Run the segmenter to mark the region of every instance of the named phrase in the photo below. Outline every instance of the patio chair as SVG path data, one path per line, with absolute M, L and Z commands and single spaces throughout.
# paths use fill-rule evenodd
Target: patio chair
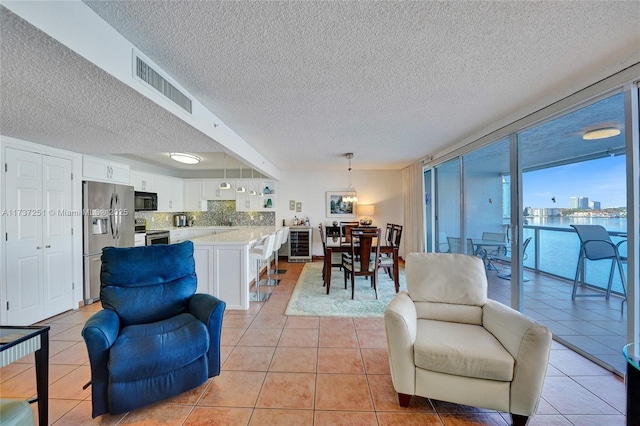
M 489 256 L 489 262 L 498 261 L 507 263 L 511 263 L 511 257 L 507 251 L 504 255 L 497 253 Z M 527 259 L 528 255 L 526 251 L 529 244 L 533 237 L 528 237 L 523 244 L 523 255 L 522 259 L 523 261 Z M 507 280 L 511 280 L 511 268 L 498 273 L 498 277 Z M 523 282 L 527 282 L 530 280 L 525 276 L 523 276 Z
M 446 233 L 444 232 L 439 232 L 438 236 L 436 252 L 446 253 L 450 253 L 450 248 L 447 239 Z
M 477 250 L 478 254 L 484 252 L 485 256 L 487 260 L 487 269 L 492 270 L 498 270 L 495 266 L 491 261 L 491 255 L 507 255 L 506 238 L 506 234 L 502 233 L 490 232 L 483 232 L 482 236 L 482 240 L 504 242 L 504 245 L 497 246 L 479 246 Z
M 570 225 L 575 229 L 581 242 L 580 249 L 572 293 L 572 301 L 577 297 L 595 297 L 602 296 L 602 293 L 589 293 L 577 294 L 578 283 L 584 286 L 585 278 L 585 260 L 593 261 L 606 260 L 611 260 L 611 265 L 607 288 L 605 294 L 606 300 L 609 300 L 611 292 L 614 272 L 617 264 L 622 283 L 623 296 L 624 298 L 621 305 L 621 311 L 627 298 L 626 291 L 626 279 L 624 271 L 622 267 L 622 263 L 627 261 L 627 257 L 619 255 L 619 247 L 624 241 L 614 244 L 605 228 L 599 225 Z
M 447 237 L 447 240 L 449 248 L 449 253 L 457 253 L 462 254 L 462 248 L 460 242 L 460 237 Z M 473 255 L 475 251 L 473 245 L 472 239 L 467 239 L 467 254 Z

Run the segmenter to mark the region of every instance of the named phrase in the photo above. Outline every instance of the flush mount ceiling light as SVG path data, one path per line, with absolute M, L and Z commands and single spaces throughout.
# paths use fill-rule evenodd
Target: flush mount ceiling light
M 622 132 L 618 129 L 613 127 L 606 127 L 608 128 L 603 128 L 591 130 L 586 132 L 583 136 L 583 140 L 594 140 L 607 138 L 617 136 Z
M 176 161 L 186 164 L 197 164 L 199 163 L 201 159 L 197 156 L 192 154 L 174 152 L 169 154 L 170 158 L 171 158 Z
M 353 195 L 349 195 L 343 198 L 343 201 L 350 203 L 358 202 L 356 201 L 358 200 L 356 191 L 353 187 L 351 181 L 351 171 L 352 169 L 351 164 L 351 160 L 353 157 L 353 153 L 348 153 L 344 156 L 349 160 L 348 172 L 349 176 L 349 182 L 347 190 L 349 192 L 353 192 Z
M 230 183 L 226 180 L 226 165 L 227 155 L 225 152 L 224 163 L 224 181 L 220 183 L 219 188 L 219 189 L 226 190 L 230 189 L 231 187 Z

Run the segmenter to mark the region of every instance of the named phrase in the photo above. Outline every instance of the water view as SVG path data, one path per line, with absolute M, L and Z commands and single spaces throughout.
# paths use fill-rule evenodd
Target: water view
M 572 280 L 575 275 L 580 246 L 580 241 L 570 224 L 582 224 L 601 225 L 611 233 L 626 233 L 627 227 L 627 218 L 566 217 L 526 217 L 523 234 L 524 238 L 533 237 L 527 249 L 527 258 L 523 264 L 527 267 L 535 269 L 537 259 L 537 270 Z M 586 270 L 587 282 L 598 287 L 606 288 L 612 262 L 603 260 L 594 262 L 587 261 Z M 613 280 L 613 292 L 622 293 L 622 286 L 620 277 L 616 268 Z M 615 245 L 620 241 L 626 239 L 624 236 L 612 235 L 611 238 Z M 620 248 L 621 254 L 626 255 L 626 244 L 622 244 Z M 626 263 L 623 267 L 626 275 Z

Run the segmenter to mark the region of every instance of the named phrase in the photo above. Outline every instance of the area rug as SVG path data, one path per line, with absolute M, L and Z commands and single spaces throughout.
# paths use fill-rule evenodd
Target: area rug
M 395 295 L 395 287 L 393 281 L 384 271 L 380 271 L 378 278 L 378 300 L 375 299 L 375 293 L 370 284 L 372 282 L 362 277 L 356 277 L 355 299 L 351 300 L 351 286 L 348 280 L 348 288 L 344 290 L 344 283 L 343 272 L 336 268 L 332 270 L 332 282 L 330 294 L 326 295 L 326 287 L 323 287 L 321 262 L 306 263 L 301 273 L 286 310 L 285 315 L 312 316 L 364 317 L 383 317 L 385 309 Z M 400 267 L 400 290 L 406 290 L 406 284 L 404 268 Z

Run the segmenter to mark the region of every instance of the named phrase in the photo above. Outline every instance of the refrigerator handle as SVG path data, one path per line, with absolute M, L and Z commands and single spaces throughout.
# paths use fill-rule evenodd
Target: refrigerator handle
M 116 225 L 116 239 L 119 239 L 120 233 L 121 223 L 121 219 L 119 211 L 119 196 L 116 192 L 115 197 L 115 209 L 113 213 L 115 219 Z
M 115 194 L 112 193 L 111 196 L 109 210 L 109 222 L 110 230 L 112 238 L 116 239 L 116 234 L 115 227 L 118 225 L 115 223 L 114 212 L 114 200 Z

